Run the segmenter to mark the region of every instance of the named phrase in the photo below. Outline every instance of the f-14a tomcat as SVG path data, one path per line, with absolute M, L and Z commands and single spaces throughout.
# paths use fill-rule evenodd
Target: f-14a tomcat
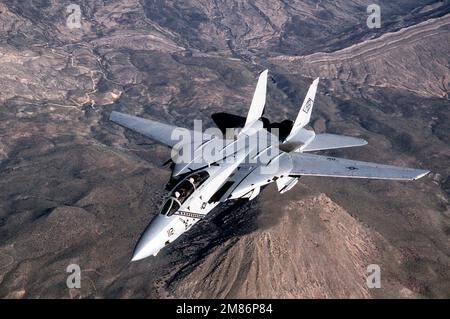
M 215 114 L 214 120 L 223 133 L 224 126 L 231 124 L 234 130 L 225 134 L 211 134 L 202 131 L 182 129 L 178 127 L 117 112 L 111 112 L 110 120 L 118 124 L 172 148 L 171 168 L 172 174 L 167 188 L 169 192 L 162 205 L 160 212 L 147 227 L 136 246 L 132 261 L 137 261 L 156 254 L 164 247 L 174 241 L 217 206 L 225 201 L 243 198 L 251 200 L 258 196 L 262 188 L 274 182 L 279 192 L 283 193 L 292 189 L 301 176 L 311 176 L 357 178 L 409 181 L 419 179 L 430 172 L 426 170 L 399 167 L 312 154 L 317 151 L 360 146 L 367 145 L 366 141 L 360 138 L 330 134 L 317 134 L 306 126 L 310 120 L 319 80 L 315 79 L 309 89 L 295 121 L 286 120 L 280 123 L 270 123 L 263 115 L 266 98 L 268 70 L 260 74 L 249 112 L 246 118 L 224 113 Z

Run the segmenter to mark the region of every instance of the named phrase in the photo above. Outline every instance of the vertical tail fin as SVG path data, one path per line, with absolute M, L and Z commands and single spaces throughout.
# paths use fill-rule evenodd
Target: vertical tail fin
M 254 93 L 253 98 L 247 118 L 245 124 L 246 127 L 250 125 L 257 120 L 262 116 L 266 100 L 267 78 L 268 74 L 268 70 L 266 70 L 260 74 L 258 82 Z
M 309 89 L 295 121 L 293 125 L 290 133 L 283 144 L 286 150 L 290 152 L 300 148 L 303 145 L 307 144 L 313 140 L 315 135 L 314 131 L 304 129 L 303 127 L 308 124 L 310 120 L 315 98 L 319 82 L 319 78 L 315 79 Z
M 319 78 L 315 79 L 317 80 L 314 80 L 308 91 L 301 108 L 295 121 L 293 126 L 292 131 L 294 131 L 294 129 L 302 128 L 309 123 L 311 116 L 312 111 L 317 90 L 319 82 Z

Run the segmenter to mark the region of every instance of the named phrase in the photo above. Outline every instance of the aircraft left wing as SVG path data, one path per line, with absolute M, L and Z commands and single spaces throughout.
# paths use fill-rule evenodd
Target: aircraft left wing
M 193 142 L 196 133 L 199 135 L 199 139 L 203 139 L 203 140 L 212 138 L 211 136 L 200 132 L 196 132 L 171 125 L 166 124 L 155 121 L 134 116 L 114 111 L 110 114 L 110 120 L 118 124 L 141 134 L 152 139 L 170 147 L 172 147 L 180 141 L 176 137 L 183 133 L 184 130 L 190 134 Z M 175 131 L 179 129 L 179 132 Z
M 388 165 L 337 158 L 333 157 L 299 153 L 290 153 L 293 167 L 289 176 L 317 176 L 338 177 L 357 178 L 374 179 L 397 180 L 409 181 L 410 180 L 416 180 L 427 175 L 430 171 L 419 169 L 407 168 Z

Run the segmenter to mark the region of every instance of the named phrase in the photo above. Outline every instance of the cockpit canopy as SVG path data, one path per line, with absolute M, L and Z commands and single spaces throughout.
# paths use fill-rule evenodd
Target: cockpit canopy
M 163 206 L 161 210 L 161 213 L 162 215 L 171 216 L 176 212 L 178 211 L 180 207 L 180 203 L 176 200 L 173 198 L 171 197 L 167 199 Z
M 209 173 L 205 171 L 201 171 L 192 174 L 188 176 L 178 183 L 170 193 L 168 198 L 164 204 L 161 210 L 161 215 L 171 216 L 178 211 L 180 207 L 193 192 L 209 178 Z

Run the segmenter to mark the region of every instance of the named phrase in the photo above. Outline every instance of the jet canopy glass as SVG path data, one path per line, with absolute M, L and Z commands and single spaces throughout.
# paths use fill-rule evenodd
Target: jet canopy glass
M 205 171 L 201 171 L 192 174 L 188 176 L 175 186 L 173 190 L 170 192 L 169 197 L 164 204 L 161 210 L 161 215 L 171 216 L 178 211 L 180 207 L 192 193 L 206 181 L 210 175 Z

